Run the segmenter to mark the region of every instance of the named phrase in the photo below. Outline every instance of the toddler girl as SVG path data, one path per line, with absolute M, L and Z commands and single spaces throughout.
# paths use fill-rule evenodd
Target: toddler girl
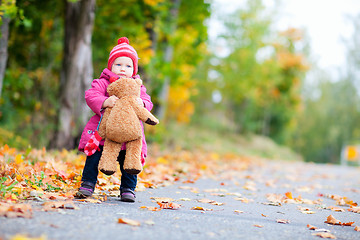
M 107 66 L 101 74 L 99 79 L 94 79 L 89 90 L 85 91 L 85 99 L 88 105 L 95 114 L 86 125 L 81 137 L 78 149 L 84 152 L 85 145 L 96 130 L 103 112 L 105 108 L 114 106 L 118 98 L 115 96 L 108 96 L 107 89 L 111 77 L 140 78 L 137 74 L 138 68 L 138 56 L 136 50 L 129 44 L 129 40 L 125 37 L 118 39 L 118 44 L 111 51 L 109 57 Z M 92 155 L 87 157 L 83 171 L 81 186 L 75 196 L 77 198 L 85 198 L 92 195 L 97 181 L 99 161 L 103 150 L 104 140 L 102 140 L 98 150 Z M 126 150 L 126 146 L 124 143 L 117 159 L 120 165 L 120 169 L 122 174 L 121 178 L 120 193 L 121 201 L 130 202 L 135 202 L 135 190 L 137 183 L 137 175 L 132 175 L 125 172 L 123 166 Z M 138 100 L 140 104 L 150 111 L 153 106 L 150 96 L 146 93 L 146 89 L 142 84 L 140 96 Z M 147 145 L 145 139 L 143 127 L 142 149 L 141 160 L 143 166 L 147 153 Z

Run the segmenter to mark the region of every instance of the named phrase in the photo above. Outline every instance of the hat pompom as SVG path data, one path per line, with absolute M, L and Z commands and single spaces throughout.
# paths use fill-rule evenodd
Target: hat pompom
M 118 44 L 120 44 L 124 43 L 129 44 L 129 42 L 128 38 L 124 37 L 122 37 L 118 39 Z

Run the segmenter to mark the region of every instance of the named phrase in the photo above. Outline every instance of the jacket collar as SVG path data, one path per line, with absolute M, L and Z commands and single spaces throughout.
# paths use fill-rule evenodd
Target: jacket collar
M 110 78 L 113 77 L 117 77 L 117 75 L 109 70 L 108 68 L 105 68 L 102 72 L 100 76 L 100 78 L 101 78 L 105 79 L 109 81 Z

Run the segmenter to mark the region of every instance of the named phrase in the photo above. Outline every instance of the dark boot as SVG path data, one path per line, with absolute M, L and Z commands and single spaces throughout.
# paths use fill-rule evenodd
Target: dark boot
M 124 188 L 120 190 L 120 198 L 121 198 L 120 200 L 124 202 L 135 202 L 136 196 L 135 197 L 135 192 L 132 190 L 128 188 Z
M 82 181 L 81 186 L 78 191 L 75 195 L 75 198 L 82 199 L 92 196 L 93 192 L 94 192 L 95 184 L 88 182 L 83 182 Z

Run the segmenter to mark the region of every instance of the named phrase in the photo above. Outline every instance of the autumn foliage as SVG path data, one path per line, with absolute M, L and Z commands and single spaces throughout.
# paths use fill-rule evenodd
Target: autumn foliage
M 7 145 L 0 147 L 0 175 L 1 179 L 0 198 L 12 202 L 20 202 L 24 200 L 40 198 L 50 200 L 72 200 L 75 192 L 80 185 L 81 178 L 81 174 L 85 161 L 85 155 L 72 152 L 66 150 L 58 151 L 47 151 L 45 148 L 41 149 L 29 149 L 26 151 L 20 151 Z M 250 159 L 244 157 L 240 157 L 230 154 L 224 155 L 222 161 L 226 158 L 229 162 L 220 167 L 220 156 L 215 153 L 180 151 L 173 153 L 168 153 L 160 152 L 154 145 L 152 157 L 149 157 L 143 171 L 139 174 L 139 182 L 136 190 L 141 190 L 179 181 L 195 182 L 200 176 L 207 174 L 213 174 L 228 168 L 228 164 L 233 164 L 234 159 L 241 161 L 233 168 L 239 170 L 246 169 Z M 100 173 L 98 183 L 100 191 L 105 191 L 104 195 L 115 192 L 119 190 L 120 171 L 109 177 Z M 171 204 L 167 206 L 162 204 L 160 208 L 175 208 Z M 104 197 L 98 197 L 102 201 Z

